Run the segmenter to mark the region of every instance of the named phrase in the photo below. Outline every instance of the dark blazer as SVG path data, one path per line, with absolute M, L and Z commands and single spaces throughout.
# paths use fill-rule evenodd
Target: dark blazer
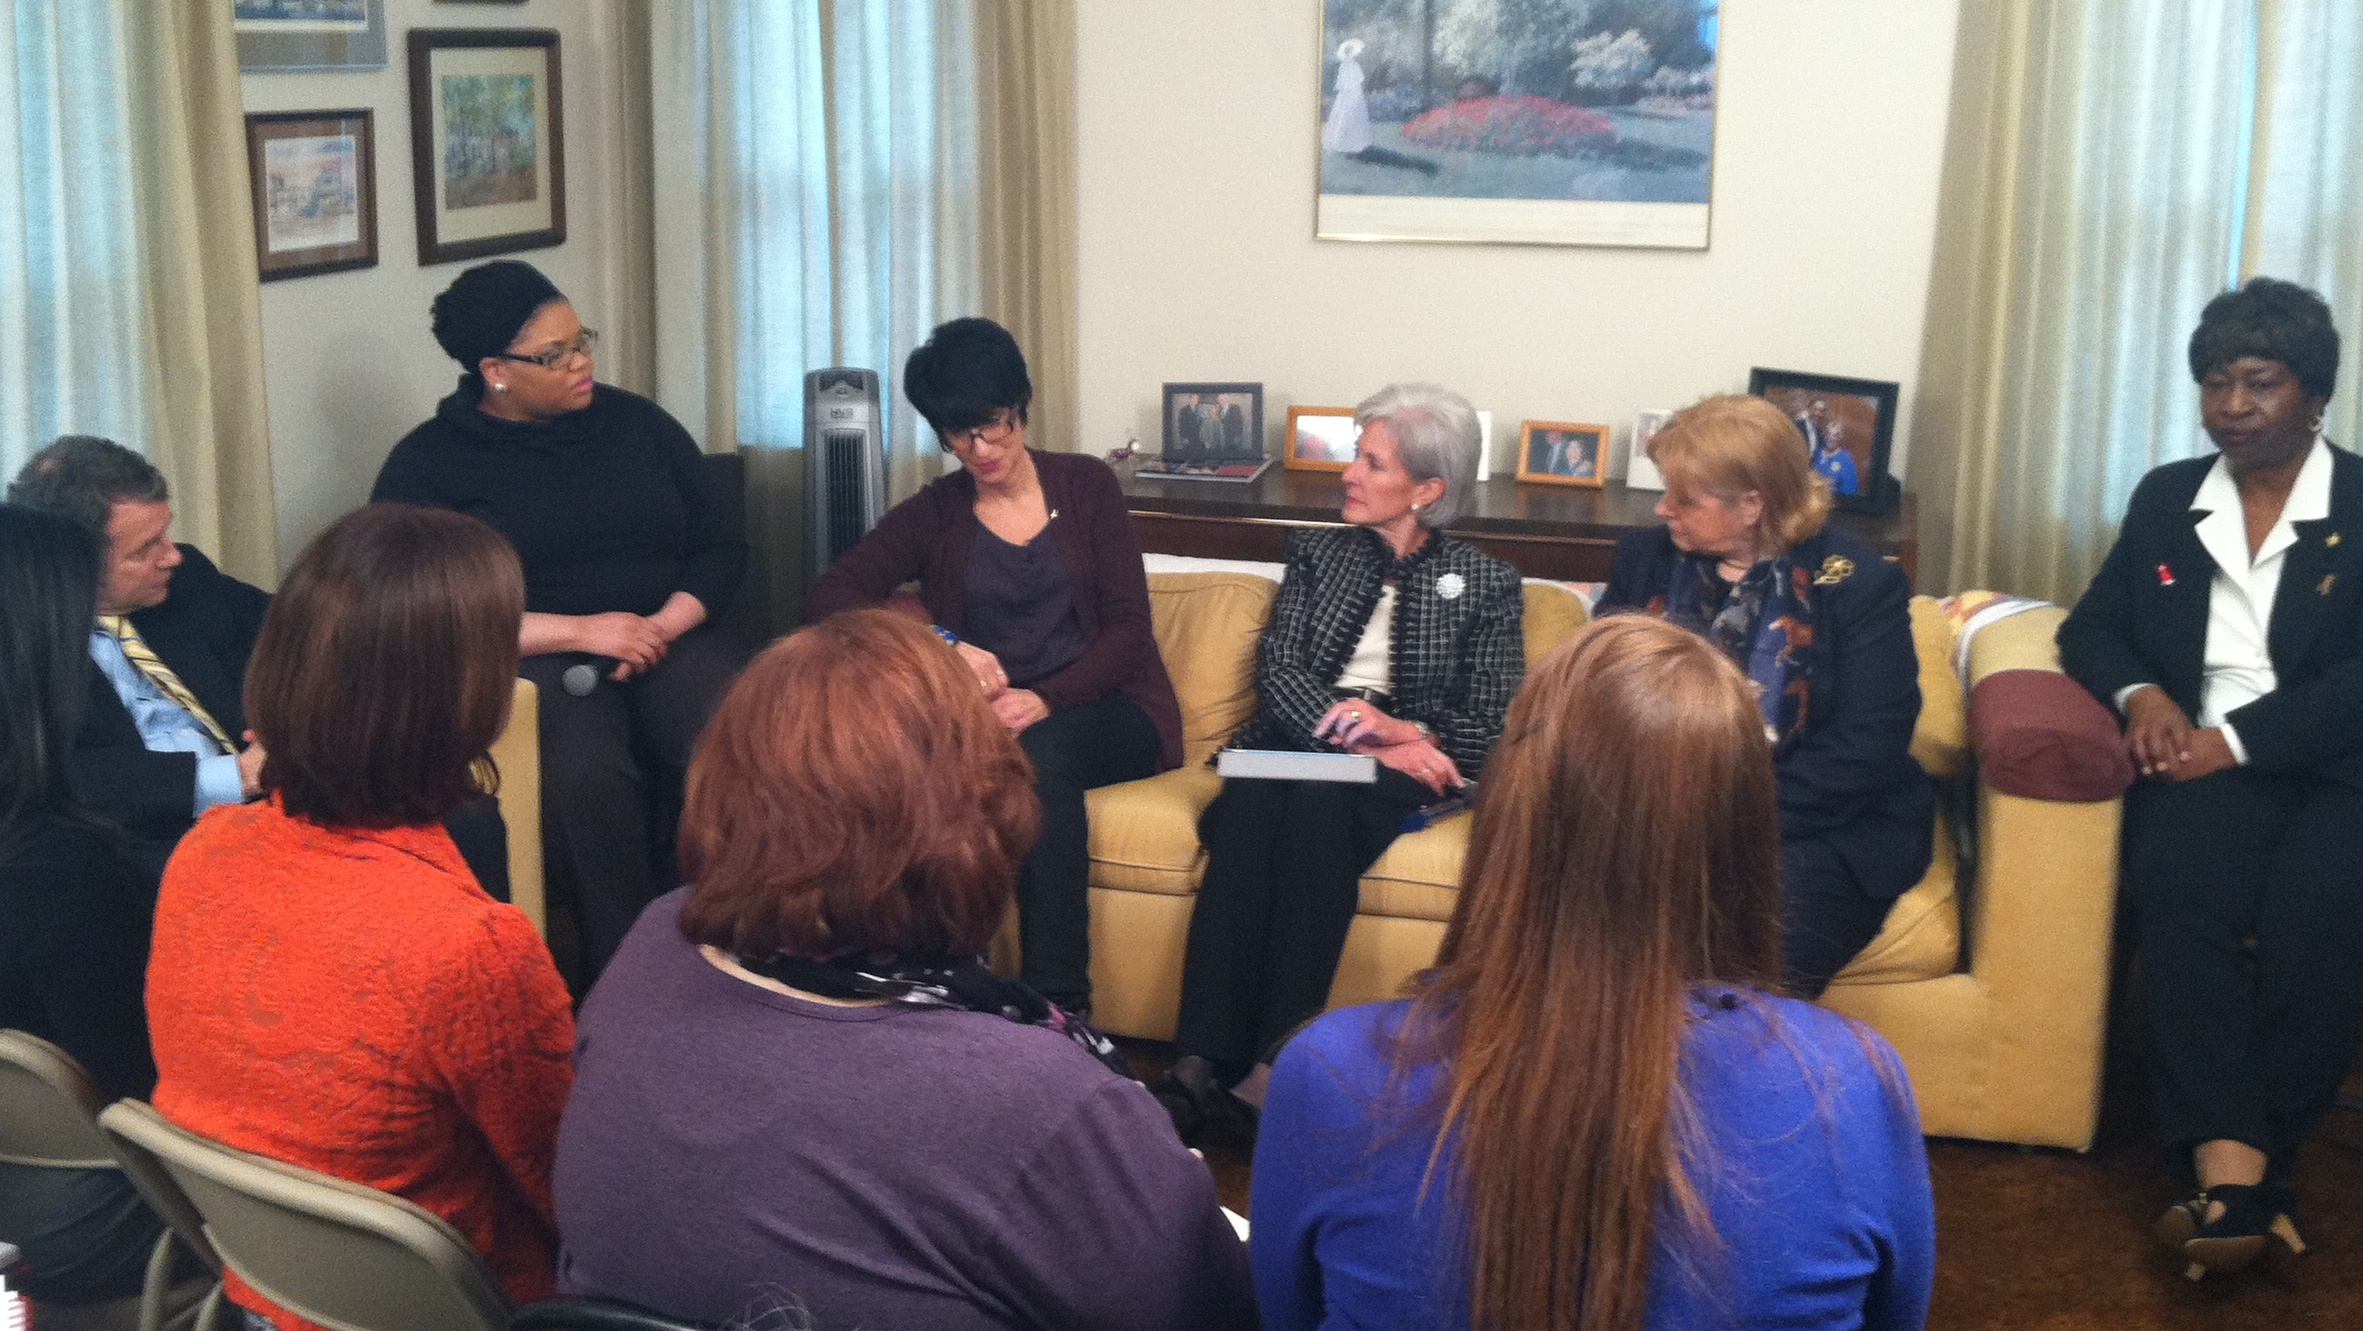
M 2279 683 L 2272 692 L 2228 714 L 2253 768 L 2266 773 L 2311 774 L 2363 787 L 2363 459 L 2333 445 L 2329 516 L 2298 523 L 2267 625 L 2267 646 Z M 2202 456 L 2157 467 L 2138 484 L 2111 553 L 2058 632 L 2063 667 L 2113 711 L 2116 692 L 2135 683 L 2157 684 L 2191 717 L 2199 712 L 2211 586 L 2218 568 L 2195 532 L 2200 515 L 2188 507 L 2215 460 Z
M 1435 743 L 1468 779 L 1476 780 L 1499 735 L 1524 675 L 1523 592 L 1515 568 L 1463 542 L 1438 533 L 1407 561 L 1399 574 L 1390 663 L 1394 716 L 1430 725 Z M 1258 642 L 1256 671 L 1258 711 L 1231 742 L 1240 747 L 1312 749 L 1311 731 L 1336 698 L 1333 688 L 1368 624 L 1394 556 L 1377 532 L 1361 527 L 1296 528 L 1288 536 L 1286 568 L 1269 625 Z
M 1088 646 L 1069 666 L 1031 687 L 1053 709 L 1122 694 L 1143 708 L 1162 738 L 1161 770 L 1179 766 L 1183 748 L 1178 704 L 1155 641 L 1140 546 L 1121 487 L 1107 464 L 1089 455 L 1030 451 L 1053 520 L 1044 531 L 1054 536 L 1071 585 L 1080 627 Z M 878 604 L 914 578 L 920 582 L 920 599 L 938 626 L 965 635 L 966 579 L 970 547 L 977 530 L 974 478 L 964 469 L 930 483 L 886 514 L 876 528 L 813 583 L 806 597 L 805 618 L 812 623 L 840 611 Z
M 1776 768 L 1783 840 L 1824 839 L 1843 858 L 1866 894 L 1888 900 L 1910 889 L 1925 875 L 1933 853 L 1933 784 L 1909 751 L 1922 702 L 1909 611 L 1910 588 L 1902 572 L 1855 539 L 1827 527 L 1795 547 L 1790 556 L 1817 574 L 1809 595 L 1815 618 L 1812 640 L 1805 648 L 1806 714 L 1797 737 Z M 1597 612 L 1634 611 L 1660 612 L 1679 553 L 1665 527 L 1631 533 L 1620 540 Z
M 222 573 L 200 550 L 182 544 L 183 564 L 173 572 L 166 601 L 129 617 L 141 636 L 236 741 L 247 727 L 242 696 L 244 673 L 270 599 L 266 592 Z M 89 670 L 88 696 L 69 767 L 76 792 L 90 808 L 159 852 L 156 865 L 194 822 L 196 756 L 189 753 L 148 751 L 130 714 L 94 663 Z

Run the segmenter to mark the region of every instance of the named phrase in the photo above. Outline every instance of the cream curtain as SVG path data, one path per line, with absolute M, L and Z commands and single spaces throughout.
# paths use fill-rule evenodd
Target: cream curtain
M 656 395 L 712 449 L 746 452 L 758 605 L 770 628 L 792 624 L 810 571 L 801 567 L 802 378 L 809 369 L 846 364 L 878 370 L 886 398 L 892 499 L 905 496 L 942 469 L 937 443 L 900 395 L 900 363 L 939 321 L 978 312 L 1005 322 L 1027 350 L 1037 386 L 1037 438 L 1045 447 L 1072 447 L 1074 408 L 1072 10 L 1067 0 L 657 0 L 650 21 L 655 255 Z
M 2242 0 L 2184 0 L 2184 4 L 2005 2 L 1964 5 L 1911 469 L 1923 536 L 1922 591 L 1986 587 L 2073 601 L 2105 554 L 2134 483 L 2156 462 L 2189 455 L 2204 444 L 2182 348 L 2204 302 L 2228 283 L 2238 254 L 2253 62 L 2253 5 Z
M 0 137 L 11 149 L 11 169 L 0 172 L 0 462 L 11 476 L 28 453 L 62 433 L 105 434 L 144 452 L 166 473 L 176 496 L 181 532 L 242 578 L 275 580 L 274 517 L 262 394 L 258 291 L 235 55 L 228 6 L 129 0 L 24 0 L 0 26 Z
M 201 547 L 234 575 L 268 586 L 277 583 L 276 525 L 264 391 L 258 277 L 236 50 L 228 5 L 124 0 L 132 52 L 125 92 L 133 126 L 133 178 L 140 216 L 141 270 L 149 317 L 152 425 L 145 449 L 173 486 L 180 539 Z

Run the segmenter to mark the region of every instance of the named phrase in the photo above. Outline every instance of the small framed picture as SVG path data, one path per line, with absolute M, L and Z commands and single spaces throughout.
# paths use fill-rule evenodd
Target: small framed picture
M 414 188 L 420 263 L 424 266 L 562 244 L 567 240 L 559 37 L 555 29 L 411 29 L 408 38 Z
M 1358 432 L 1354 423 L 1354 409 L 1343 407 L 1292 406 L 1289 410 L 1284 464 L 1287 469 L 1341 472 L 1353 461 L 1356 452 Z
M 1516 481 L 1601 488 L 1605 482 L 1605 461 L 1610 433 L 1606 425 L 1527 420 L 1522 423 Z
M 247 114 L 245 120 L 260 281 L 270 281 L 375 266 L 378 256 L 373 112 L 367 109 Z
M 1887 477 L 1899 392 L 1898 383 L 1773 369 L 1752 368 L 1748 392 L 1773 402 L 1798 425 L 1812 469 L 1828 481 L 1837 508 L 1876 515 L 1893 507 L 1896 488 Z
M 241 73 L 374 69 L 387 65 L 384 0 L 229 0 Z
M 1260 461 L 1263 456 L 1263 386 L 1258 383 L 1168 383 L 1163 386 L 1163 459 L 1169 463 L 1238 463 Z
M 1651 442 L 1673 413 L 1668 410 L 1650 410 L 1637 413 L 1625 480 L 1628 489 L 1663 491 L 1666 487 L 1663 477 L 1649 453 Z

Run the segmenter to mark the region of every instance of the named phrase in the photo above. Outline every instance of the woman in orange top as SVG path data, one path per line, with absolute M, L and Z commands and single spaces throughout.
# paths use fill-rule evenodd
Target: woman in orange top
M 516 671 L 523 584 L 516 555 L 488 526 L 454 512 L 378 504 L 353 512 L 317 537 L 292 569 L 263 626 L 246 681 L 247 714 L 264 753 L 265 802 L 211 810 L 181 842 L 162 881 L 147 989 L 161 1113 L 186 1128 L 238 1148 L 398 1194 L 442 1216 L 487 1257 L 508 1294 L 523 1302 L 553 1292 L 554 1253 L 550 1177 L 556 1125 L 572 1083 L 569 997 L 546 949 L 524 914 L 484 893 L 438 820 L 478 792 L 474 770 L 507 720 Z M 231 1278 L 231 1297 L 288 1329 L 305 1325 Z

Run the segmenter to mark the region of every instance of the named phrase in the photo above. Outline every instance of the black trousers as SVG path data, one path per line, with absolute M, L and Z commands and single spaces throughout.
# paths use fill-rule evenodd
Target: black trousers
M 2143 965 L 2156 1115 L 2161 1139 L 2181 1156 L 2203 1140 L 2230 1139 L 2256 1147 L 2268 1156 L 2268 1179 L 2288 1182 L 2297 1150 L 2331 1108 L 2363 1023 L 2363 790 L 2307 777 L 2271 776 L 2234 768 L 2182 785 L 2138 783 L 2127 797 L 2123 871 Z
M 525 657 L 520 672 L 538 687 L 544 852 L 550 876 L 570 888 L 582 926 L 586 988 L 604 966 L 644 906 L 678 881 L 671 850 L 682 784 L 693 748 L 716 704 L 748 660 L 746 649 L 718 629 L 702 626 L 676 640 L 655 670 L 620 683 L 602 677 L 586 696 L 574 697 L 562 685 L 564 670 L 589 658 L 571 652 Z
M 1087 790 L 1156 774 L 1163 743 L 1149 715 L 1128 697 L 1113 695 L 1060 709 L 1018 734 L 1019 742 L 1033 764 L 1042 817 L 1036 840 L 1022 866 L 1017 886 L 1023 982 L 1064 1009 L 1089 1009 L 1088 830 L 1085 797 Z
M 1833 977 L 1879 934 L 1894 901 L 1866 895 L 1853 871 L 1833 846 L 1821 839 L 1784 840 L 1782 917 L 1784 976 L 1792 993 L 1814 1000 L 1824 992 Z
M 1199 834 L 1209 856 L 1189 930 L 1176 1044 L 1179 1053 L 1209 1058 L 1225 1078 L 1234 1078 L 1271 1054 L 1299 1025 L 1322 1010 L 1358 903 L 1358 879 L 1398 835 L 1405 815 L 1437 798 L 1425 785 L 1383 766 L 1376 785 L 1256 780 L 1228 780 L 1200 820 Z
M 29 1264 L 25 1277 L 11 1280 L 40 1302 L 76 1306 L 140 1294 L 146 1263 L 164 1226 L 121 1172 L 113 1169 L 57 1169 L 0 1162 L 0 1233 L 21 1248 Z

